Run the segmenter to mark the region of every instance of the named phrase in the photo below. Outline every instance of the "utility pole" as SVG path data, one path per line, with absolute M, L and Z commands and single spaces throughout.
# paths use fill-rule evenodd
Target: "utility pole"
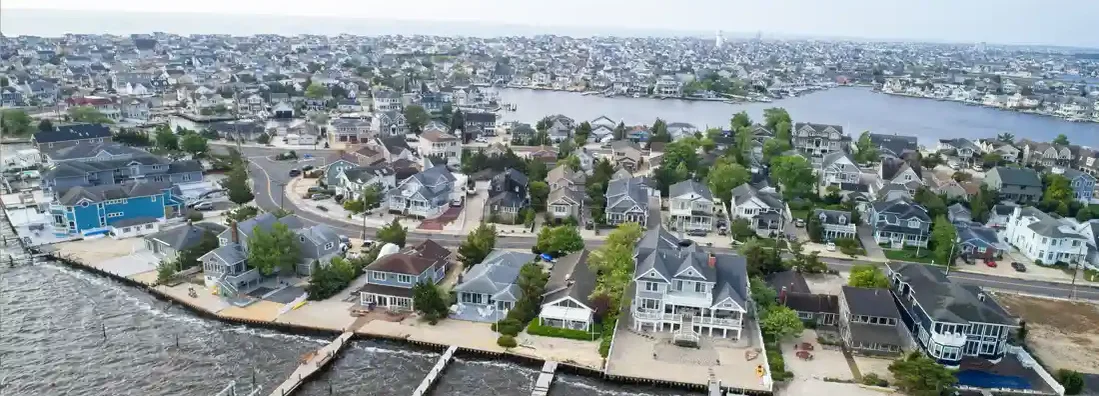
M 950 272 L 950 269 L 954 262 L 953 255 L 954 250 L 956 246 L 956 241 L 957 240 L 953 241 L 952 242 L 950 253 L 947 259 L 946 268 L 946 273 L 944 273 L 948 276 Z

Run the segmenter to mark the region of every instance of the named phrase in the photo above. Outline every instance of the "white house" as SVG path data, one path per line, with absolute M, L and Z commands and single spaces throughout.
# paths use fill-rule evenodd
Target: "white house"
M 789 220 L 789 211 L 786 204 L 782 200 L 779 194 L 771 190 L 759 190 L 746 183 L 732 189 L 730 215 L 733 219 L 748 219 L 757 233 L 764 235 L 772 233 L 781 233 L 786 221 Z
M 669 187 L 669 208 L 672 223 L 677 231 L 703 231 L 708 232 L 713 229 L 713 217 L 715 206 L 713 197 L 709 188 L 702 183 L 692 180 L 685 180 Z
M 1033 207 L 1016 207 L 1007 222 L 1006 227 L 1002 233 L 1002 238 L 1038 265 L 1049 265 L 1059 262 L 1077 264 L 1085 261 L 1087 254 L 1087 246 L 1088 238 L 1080 233 L 1072 224 L 1055 218 Z
M 434 156 L 445 158 L 448 164 L 460 164 L 462 146 L 459 138 L 451 134 L 435 130 L 429 131 L 424 131 L 419 137 L 419 151 L 420 155 L 425 157 Z
M 844 151 L 837 151 L 825 155 L 822 161 L 821 174 L 821 181 L 823 185 L 828 185 L 853 184 L 859 182 L 861 172 L 848 153 Z
M 587 260 L 589 252 L 585 249 L 558 259 L 553 268 L 542 295 L 542 306 L 540 310 L 538 319 L 540 325 L 587 331 L 592 334 L 595 324 L 595 312 L 589 297 L 595 289 L 596 281 L 595 275 L 588 267 Z

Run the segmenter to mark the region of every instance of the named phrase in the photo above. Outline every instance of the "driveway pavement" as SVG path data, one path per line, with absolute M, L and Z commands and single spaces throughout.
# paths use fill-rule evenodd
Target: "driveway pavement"
M 886 258 L 883 251 L 874 238 L 869 227 L 860 224 L 857 228 L 857 233 L 860 241 L 866 251 L 866 256 L 872 259 L 885 260 Z

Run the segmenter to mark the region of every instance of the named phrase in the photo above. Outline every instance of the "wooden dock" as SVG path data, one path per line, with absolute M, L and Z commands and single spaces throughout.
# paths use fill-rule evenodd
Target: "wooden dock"
M 414 391 L 412 395 L 415 396 L 424 396 L 438 379 L 446 367 L 452 359 L 454 354 L 457 350 L 457 346 L 452 345 L 445 351 L 424 379 Z
M 298 366 L 288 379 L 273 390 L 269 396 L 283 396 L 291 394 L 309 379 L 309 377 L 316 373 L 333 361 L 336 355 L 348 342 L 354 333 L 349 331 L 343 333 L 330 343 L 311 355 Z
M 543 366 L 532 391 L 531 396 L 547 396 L 555 376 L 555 373 L 558 363 L 554 361 L 546 361 Z
M 721 385 L 720 381 L 715 380 L 711 379 L 707 384 L 708 392 L 708 396 L 722 396 Z

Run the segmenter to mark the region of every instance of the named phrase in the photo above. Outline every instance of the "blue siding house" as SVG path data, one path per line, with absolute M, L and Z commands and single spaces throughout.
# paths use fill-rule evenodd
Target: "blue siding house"
M 887 275 L 890 280 L 892 292 L 900 312 L 903 325 L 912 335 L 919 347 L 932 358 L 947 367 L 958 368 L 963 360 L 976 359 L 998 363 L 1007 351 L 1007 340 L 1011 331 L 1019 327 L 1018 320 L 1010 315 L 991 297 L 975 286 L 959 285 L 948 279 L 942 271 L 927 265 L 912 263 L 892 263 L 887 266 Z
M 399 252 L 380 257 L 365 268 L 368 283 L 359 290 L 361 305 L 382 307 L 391 310 L 414 310 L 412 287 L 421 282 L 436 284 L 444 279 L 450 264 L 451 252 L 432 240 L 427 240 L 419 245 L 405 249 Z
M 79 186 L 57 191 L 55 196 L 56 202 L 49 207 L 54 220 L 55 232 L 58 236 L 111 234 L 117 237 L 149 234 L 159 230 L 159 223 L 165 219 L 174 217 L 181 213 L 183 202 L 179 190 L 166 181 L 162 182 L 137 181 L 121 184 L 90 186 Z
M 1096 182 L 1096 178 L 1079 170 L 1068 168 L 1054 168 L 1053 173 L 1059 173 L 1068 179 L 1073 192 L 1073 198 L 1077 201 L 1088 205 L 1091 201 Z

